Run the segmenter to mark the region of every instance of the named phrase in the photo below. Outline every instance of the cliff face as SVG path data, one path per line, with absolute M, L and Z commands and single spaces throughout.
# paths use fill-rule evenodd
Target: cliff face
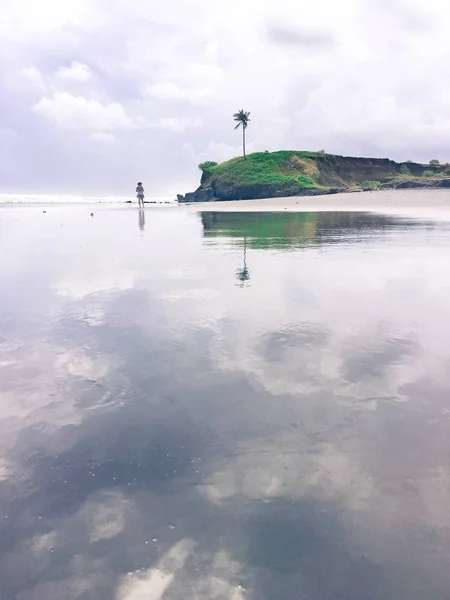
M 450 187 L 450 167 L 446 165 L 424 165 L 412 162 L 400 163 L 387 159 L 347 157 L 322 153 L 281 151 L 273 153 L 253 153 L 244 158 L 236 158 L 221 164 L 209 162 L 199 165 L 202 172 L 201 185 L 195 192 L 177 196 L 180 202 L 201 202 L 215 200 L 229 200 L 252 199 L 300 195 L 311 195 L 328 194 L 346 191 L 360 191 L 366 189 L 428 187 Z

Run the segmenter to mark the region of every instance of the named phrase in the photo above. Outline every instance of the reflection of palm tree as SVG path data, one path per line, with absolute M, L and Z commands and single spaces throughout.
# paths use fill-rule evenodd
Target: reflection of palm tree
M 246 249 L 247 241 L 245 236 L 244 238 L 244 247 L 243 264 L 243 268 L 238 269 L 236 272 L 236 277 L 240 282 L 240 287 L 244 287 L 246 282 L 250 280 L 250 272 L 247 265 L 246 258 Z

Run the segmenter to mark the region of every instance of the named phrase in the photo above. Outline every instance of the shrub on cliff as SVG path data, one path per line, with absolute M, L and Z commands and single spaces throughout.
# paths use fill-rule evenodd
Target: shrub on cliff
M 201 171 L 210 171 L 215 167 L 219 164 L 218 163 L 213 161 L 206 161 L 204 162 L 199 164 L 198 167 Z
M 407 165 L 406 164 L 402 164 L 400 168 L 400 172 L 402 175 L 411 176 L 411 173 Z
M 443 177 L 448 176 L 448 173 L 444 171 L 442 172 L 437 171 L 429 169 L 428 169 L 423 172 L 423 177 L 426 178 L 439 178 Z
M 374 190 L 379 188 L 381 184 L 379 181 L 365 181 L 361 183 L 361 187 L 365 190 Z

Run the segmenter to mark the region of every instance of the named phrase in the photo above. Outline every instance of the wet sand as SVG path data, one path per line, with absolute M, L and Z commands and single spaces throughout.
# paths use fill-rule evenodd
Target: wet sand
M 445 600 L 450 588 L 450 414 L 448 409 L 450 349 L 450 221 L 419 220 L 365 212 L 243 212 L 241 206 L 265 203 L 235 203 L 232 212 L 198 212 L 197 207 L 151 206 L 140 212 L 135 204 L 10 206 L 0 209 L 0 277 L 4 292 L 0 298 L 0 600 L 344 600 Z M 313 200 L 335 202 L 337 196 Z
M 433 190 L 388 190 L 369 192 L 337 194 L 333 195 L 275 198 L 255 200 L 226 201 L 199 203 L 184 205 L 194 211 L 242 212 L 275 212 L 279 211 L 304 212 L 314 211 L 319 212 L 325 211 L 350 212 L 374 212 L 388 214 L 399 214 L 423 216 L 428 215 L 445 218 L 447 215 L 450 219 L 450 190 L 439 189 Z

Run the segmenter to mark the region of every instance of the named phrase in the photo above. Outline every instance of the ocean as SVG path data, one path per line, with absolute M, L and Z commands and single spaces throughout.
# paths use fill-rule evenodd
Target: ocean
M 34 205 L 47 204 L 117 204 L 126 203 L 130 201 L 137 203 L 137 201 L 133 194 L 129 196 L 107 195 L 103 196 L 55 194 L 24 194 L 0 193 L 0 204 L 30 204 Z M 178 204 L 172 197 L 154 196 L 156 197 L 147 197 L 146 200 L 149 204 Z

